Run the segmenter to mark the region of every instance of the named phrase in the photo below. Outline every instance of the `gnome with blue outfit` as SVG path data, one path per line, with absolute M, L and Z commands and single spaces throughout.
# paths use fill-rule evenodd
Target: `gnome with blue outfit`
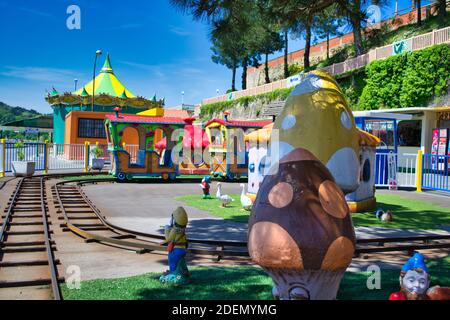
M 422 254 L 418 252 L 414 252 L 414 254 L 404 265 L 400 273 L 399 281 L 401 290 L 390 295 L 389 300 L 429 300 L 427 293 L 427 289 L 429 288 L 430 278 L 427 267 L 425 263 L 425 260 Z
M 418 252 L 414 252 L 413 256 L 406 262 L 401 271 L 399 280 L 401 290 L 390 295 L 388 300 L 450 300 L 450 287 L 442 287 L 438 285 L 429 288 L 430 282 L 430 277 L 427 266 L 426 267 L 424 256 Z
M 188 245 L 185 231 L 188 221 L 187 213 L 183 207 L 178 207 L 172 214 L 170 224 L 165 226 L 165 238 L 167 245 L 169 268 L 160 278 L 161 282 L 175 285 L 186 284 L 189 280 L 190 274 L 187 267 L 185 258 L 187 246 Z

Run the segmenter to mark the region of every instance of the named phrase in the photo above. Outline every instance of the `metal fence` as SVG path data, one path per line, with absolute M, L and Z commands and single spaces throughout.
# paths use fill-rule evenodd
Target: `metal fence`
M 409 187 L 413 188 L 416 187 L 416 176 L 417 154 L 407 154 L 407 153 L 399 155 L 396 153 L 391 152 L 389 153 L 377 153 L 375 161 L 375 185 L 378 187 L 387 187 L 391 188 L 404 187 Z M 402 166 L 398 165 L 399 161 L 399 157 L 402 157 Z
M 423 154 L 422 187 L 426 189 L 445 191 L 450 191 L 450 171 L 449 173 L 450 156 L 442 155 Z
M 48 168 L 49 170 L 70 169 L 80 169 L 84 168 L 85 164 L 85 151 L 86 149 L 84 144 L 53 144 L 49 146 L 49 157 Z
M 23 161 L 31 161 L 35 162 L 35 170 L 45 170 L 45 155 L 46 157 L 45 148 L 45 143 L 24 143 L 22 147 L 17 148 L 14 143 L 8 142 L 1 146 L 5 148 L 4 154 L 5 156 L 2 162 L 2 167 L 1 169 L 5 172 L 12 172 L 12 162 L 19 161 L 21 153 L 24 157 Z

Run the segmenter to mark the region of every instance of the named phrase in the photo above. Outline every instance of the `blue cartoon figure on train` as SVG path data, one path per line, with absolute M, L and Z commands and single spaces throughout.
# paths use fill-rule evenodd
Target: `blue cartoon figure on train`
M 176 285 L 186 284 L 188 281 L 190 276 L 185 259 L 187 246 L 186 228 L 188 221 L 187 213 L 183 207 L 178 207 L 172 214 L 170 224 L 165 226 L 165 237 L 167 245 L 169 268 L 159 279 L 161 282 Z

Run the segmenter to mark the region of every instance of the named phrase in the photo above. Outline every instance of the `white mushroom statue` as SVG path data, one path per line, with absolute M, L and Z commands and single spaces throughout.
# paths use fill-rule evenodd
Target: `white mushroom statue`
M 220 181 L 217 185 L 217 189 L 216 198 L 221 202 L 221 206 L 224 207 L 225 207 L 233 201 L 235 200 L 230 196 L 225 194 L 225 195 L 222 194 L 221 189 L 221 185 Z
M 240 185 L 242 188 L 241 196 L 240 197 L 240 201 L 243 208 L 244 209 L 248 211 L 250 211 L 252 207 L 253 204 L 251 199 L 246 195 L 245 190 L 245 186 L 244 184 L 240 184 Z

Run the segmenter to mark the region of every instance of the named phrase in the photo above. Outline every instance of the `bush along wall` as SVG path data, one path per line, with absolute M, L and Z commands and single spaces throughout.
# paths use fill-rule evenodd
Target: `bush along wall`
M 246 96 L 233 100 L 214 103 L 208 104 L 201 107 L 200 114 L 200 118 L 204 120 L 208 120 L 215 116 L 217 117 L 220 112 L 234 108 L 240 106 L 242 106 L 244 109 L 248 107 L 250 103 L 255 102 L 259 102 L 262 104 L 267 104 L 273 101 L 283 100 L 287 99 L 287 98 L 294 88 L 295 87 L 286 88 L 274 90 L 274 91 L 254 96 Z
M 366 66 L 366 84 L 363 90 L 358 104 L 355 109 L 366 110 L 374 109 L 414 107 L 425 106 L 432 98 L 441 96 L 446 93 L 449 84 L 450 72 L 450 46 L 446 44 L 435 46 L 418 51 L 411 52 L 381 60 L 375 61 Z

